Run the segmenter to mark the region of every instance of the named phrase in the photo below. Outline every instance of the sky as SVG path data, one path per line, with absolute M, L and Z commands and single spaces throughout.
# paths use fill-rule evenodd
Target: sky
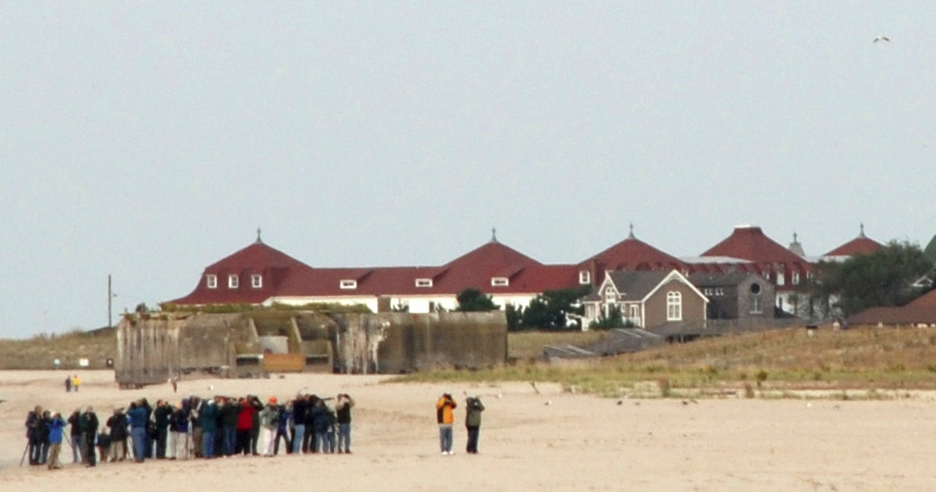
M 696 256 L 722 240 L 739 224 L 759 225 L 773 239 L 787 246 L 796 233 L 808 256 L 822 254 L 856 237 L 862 223 L 868 236 L 882 243 L 895 239 L 926 245 L 936 232 L 936 90 L 936 2 L 692 1 L 301 1 L 117 1 L 0 1 L 0 339 L 97 328 L 142 302 L 150 306 L 191 293 L 205 267 L 255 241 L 259 227 L 264 242 L 314 267 L 442 265 L 492 238 L 544 263 L 574 264 L 626 238 L 631 223 L 638 238 L 674 256 Z M 108 311 L 108 275 L 115 296 Z

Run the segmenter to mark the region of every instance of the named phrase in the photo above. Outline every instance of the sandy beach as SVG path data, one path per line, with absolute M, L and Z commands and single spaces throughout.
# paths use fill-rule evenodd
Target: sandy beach
M 0 372 L 0 461 L 0 482 L 4 490 L 117 492 L 132 487 L 159 487 L 166 490 L 220 490 L 224 488 L 290 488 L 299 483 L 349 490 L 413 491 L 543 490 L 716 491 L 932 491 L 936 486 L 936 471 L 926 463 L 936 452 L 936 402 L 921 397 L 884 401 L 702 399 L 696 403 L 677 399 L 611 399 L 562 393 L 557 385 L 537 384 L 540 395 L 527 383 L 476 385 L 390 384 L 381 376 L 289 375 L 261 380 L 182 380 L 176 394 L 169 385 L 122 391 L 114 385 L 112 372 L 84 372 L 80 392 L 65 393 L 63 372 L 43 372 Z M 43 467 L 18 466 L 25 447 L 23 422 L 28 411 L 36 404 L 65 413 L 92 403 L 103 419 L 115 408 L 141 397 L 178 400 L 187 395 L 254 394 L 287 398 L 301 389 L 321 395 L 349 392 L 358 401 L 354 414 L 352 455 L 318 455 L 228 458 L 215 460 L 102 464 L 92 469 L 67 463 L 63 470 L 51 471 Z M 462 403 L 465 393 L 480 396 L 486 405 L 478 455 L 465 454 L 464 410 L 458 408 L 454 456 L 440 456 L 434 402 L 442 392 L 450 392 Z

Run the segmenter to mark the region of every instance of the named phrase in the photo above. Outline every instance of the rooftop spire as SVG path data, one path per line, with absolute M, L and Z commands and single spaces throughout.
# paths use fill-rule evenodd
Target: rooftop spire
M 261 230 L 258 226 L 257 230 L 257 234 L 256 243 L 262 243 L 261 234 Z
M 860 231 L 859 238 L 865 238 L 864 227 L 863 221 L 860 225 Z
M 633 223 L 630 223 L 629 226 L 629 233 L 628 238 L 631 239 L 635 239 L 634 233 L 633 230 L 634 228 Z
M 490 241 L 492 243 L 497 243 L 498 241 L 496 237 L 496 228 L 492 228 L 492 237 Z

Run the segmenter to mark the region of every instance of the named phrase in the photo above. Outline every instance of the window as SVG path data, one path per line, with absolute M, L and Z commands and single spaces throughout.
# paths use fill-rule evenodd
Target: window
M 630 318 L 635 324 L 640 325 L 640 323 L 636 321 L 639 319 L 639 306 L 635 304 L 634 304 L 630 306 Z
M 591 281 L 590 276 L 590 272 L 586 270 L 584 270 L 579 272 L 579 283 L 582 284 L 589 284 Z
M 760 284 L 754 283 L 750 286 L 751 298 L 752 300 L 750 314 L 761 314 L 763 311 L 761 294 L 762 290 Z
M 258 274 L 253 274 L 251 277 L 251 283 L 253 288 L 262 288 L 262 275 Z
M 433 286 L 433 282 L 432 279 L 422 278 L 417 278 L 415 281 L 415 286 L 418 288 L 428 288 Z
M 340 289 L 356 289 L 357 285 L 357 281 L 355 280 L 341 280 L 340 283 Z
M 212 289 L 216 289 L 217 287 L 217 276 L 213 274 L 209 274 L 207 275 L 206 276 L 206 282 L 207 288 Z
M 799 272 L 794 272 L 792 275 L 792 284 L 794 285 L 798 285 L 800 282 L 800 276 Z
M 671 291 L 667 293 L 667 321 L 678 321 L 682 319 L 682 297 L 680 292 L 676 291 Z
M 613 288 L 609 287 L 608 286 L 605 290 L 605 298 L 606 302 L 612 303 L 616 301 L 617 299 L 617 294 Z
M 779 269 L 776 274 L 776 284 L 777 286 L 781 286 L 785 285 L 785 274 L 783 270 L 784 269 Z
M 228 276 L 228 287 L 231 289 L 237 289 L 239 286 L 239 277 L 235 274 L 233 274 Z
M 491 280 L 491 285 L 494 286 L 508 286 L 509 284 L 509 279 L 505 277 L 493 277 Z

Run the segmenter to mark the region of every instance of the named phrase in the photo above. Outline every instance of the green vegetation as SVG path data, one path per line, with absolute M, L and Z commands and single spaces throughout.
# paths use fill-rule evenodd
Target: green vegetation
M 484 312 L 497 310 L 501 307 L 494 303 L 491 296 L 485 294 L 479 290 L 474 288 L 466 288 L 458 294 L 456 298 L 458 303 L 456 311 L 463 312 Z
M 912 285 L 922 276 L 932 272 L 933 264 L 927 260 L 918 245 L 905 242 L 892 241 L 874 253 L 854 256 L 843 262 L 818 262 L 813 276 L 800 285 L 798 291 L 809 299 L 815 311 L 828 315 L 847 317 L 872 306 L 902 306 L 922 293 Z M 830 299 L 837 299 L 836 304 L 829 304 Z

